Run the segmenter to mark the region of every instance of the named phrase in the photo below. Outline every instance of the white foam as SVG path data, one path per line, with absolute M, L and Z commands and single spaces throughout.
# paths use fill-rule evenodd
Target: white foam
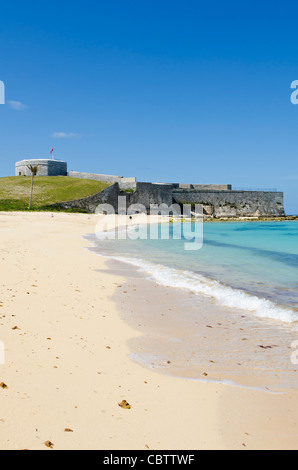
M 292 323 L 298 321 L 298 314 L 291 309 L 280 307 L 269 300 L 249 294 L 241 290 L 230 287 L 191 271 L 184 271 L 175 269 L 159 264 L 155 264 L 136 258 L 128 258 L 116 256 L 111 257 L 115 259 L 138 267 L 140 271 L 149 274 L 152 279 L 158 284 L 188 290 L 197 294 L 205 295 L 214 299 L 221 305 L 232 308 L 246 310 L 259 317 L 264 318 L 269 318 L 287 323 Z

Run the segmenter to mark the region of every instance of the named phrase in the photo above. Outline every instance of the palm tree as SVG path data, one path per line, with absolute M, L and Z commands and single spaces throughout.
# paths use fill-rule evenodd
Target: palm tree
M 31 174 L 31 188 L 30 201 L 28 209 L 29 209 L 30 211 L 32 202 L 33 186 L 34 176 L 36 176 L 38 171 L 38 165 L 34 166 L 32 165 L 28 165 L 28 169 L 30 170 Z

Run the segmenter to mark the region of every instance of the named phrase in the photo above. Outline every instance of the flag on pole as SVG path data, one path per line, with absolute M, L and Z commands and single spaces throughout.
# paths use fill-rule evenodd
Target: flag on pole
M 50 152 L 51 155 L 53 151 L 53 147 Z

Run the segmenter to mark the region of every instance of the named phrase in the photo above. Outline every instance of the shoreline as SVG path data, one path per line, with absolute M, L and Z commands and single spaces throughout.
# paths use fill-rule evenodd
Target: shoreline
M 232 221 L 234 222 L 239 221 L 243 222 L 244 221 L 260 222 L 269 221 L 288 221 L 298 220 L 298 216 L 292 215 L 291 216 L 287 216 L 279 217 L 281 216 L 272 217 L 268 217 L 264 216 L 260 217 L 218 217 L 212 218 L 214 217 L 208 217 L 204 218 L 204 222 L 214 222 L 219 221 L 217 222 L 226 221 Z
M 2 409 L 0 416 L 0 449 L 47 449 L 44 443 L 49 440 L 54 444 L 53 449 L 101 449 L 105 450 L 138 449 L 293 449 L 297 448 L 298 429 L 297 390 L 278 395 L 216 383 L 205 383 L 169 376 L 140 366 L 130 359 L 129 342 L 134 338 L 140 338 L 142 333 L 123 320 L 114 297 L 119 285 L 125 285 L 125 277 L 114 272 L 107 264 L 107 260 L 85 249 L 87 244 L 83 237 L 94 230 L 97 216 L 87 214 L 43 213 L 0 213 L 2 269 L 5 275 L 1 283 L 1 340 L 5 345 L 5 364 L 0 364 L 0 382 L 4 382 L 8 388 L 0 390 Z M 117 405 L 125 398 L 131 405 L 131 409 L 125 410 Z
M 298 215 L 272 216 L 220 216 L 216 217 L 203 215 L 202 220 L 205 222 L 225 222 L 229 221 L 234 222 L 241 221 L 239 222 L 248 221 L 254 222 L 275 221 L 293 221 L 298 220 Z M 50 206 L 46 211 L 44 208 L 42 210 L 6 211 L 0 211 L 0 215 L 11 214 L 28 214 L 28 215 L 37 213 L 42 214 L 46 214 L 50 213 L 57 214 L 83 215 L 94 216 L 94 212 L 87 212 L 71 210 L 58 210 Z M 151 220 L 160 222 L 179 221 L 195 221 L 196 217 L 192 216 L 192 217 L 183 218 L 183 215 L 179 216 L 163 215 L 156 215 L 155 212 L 151 215 L 150 213 L 146 214 L 142 213 L 132 214 L 132 218 L 140 218 L 140 223 L 150 216 Z M 116 214 L 117 219 L 122 219 L 121 226 L 123 225 L 123 219 L 126 219 L 125 225 L 127 225 L 129 221 L 129 215 L 120 215 Z
M 134 361 L 146 368 L 177 377 L 219 383 L 227 383 L 237 386 L 275 392 L 295 390 L 298 385 L 297 370 L 290 362 L 291 351 L 288 346 L 297 338 L 296 331 L 291 324 L 273 320 L 260 318 L 242 309 L 234 309 L 218 305 L 214 300 L 203 295 L 199 295 L 181 288 L 176 288 L 158 283 L 145 272 L 134 265 L 110 258 L 106 263 L 109 270 L 125 278 L 113 297 L 123 320 L 136 330 L 140 331 L 141 336 L 129 339 L 130 356 Z M 272 345 L 268 349 L 262 345 Z

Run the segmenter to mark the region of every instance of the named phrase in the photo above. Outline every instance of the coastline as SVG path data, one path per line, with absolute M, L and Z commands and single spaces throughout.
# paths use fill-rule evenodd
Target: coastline
M 268 217 L 264 216 L 258 217 L 217 217 L 204 217 L 204 222 L 225 222 L 229 221 L 234 222 L 240 221 L 241 222 L 245 221 L 246 222 L 252 221 L 253 222 L 260 222 L 269 221 L 273 222 L 273 221 L 277 222 L 282 221 L 289 221 L 298 220 L 298 216 L 294 215 L 287 215 L 289 216 L 284 216 Z
M 284 322 L 260 318 L 242 309 L 234 309 L 221 306 L 212 299 L 187 290 L 157 283 L 153 278 L 136 266 L 112 258 L 106 262 L 108 270 L 118 275 L 124 276 L 125 280 L 113 295 L 119 311 L 125 322 L 142 334 L 128 340 L 131 359 L 145 367 L 172 376 L 191 379 L 203 382 L 225 383 L 246 388 L 251 388 L 278 393 L 296 390 L 298 385 L 297 368 L 290 362 L 292 350 L 288 347 L 298 338 L 296 328 Z
M 110 267 L 105 258 L 93 255 L 83 237 L 95 230 L 96 215 L 55 213 L 42 213 L 0 213 L 2 270 L 5 274 L 1 283 L 1 339 L 5 346 L 5 364 L 0 364 L 0 382 L 4 382 L 8 388 L 0 390 L 2 409 L 0 416 L 0 449 L 47 449 L 44 443 L 51 440 L 54 449 L 182 449 L 297 449 L 298 423 L 297 391 L 276 394 L 217 383 L 206 383 L 174 377 L 144 368 L 130 359 L 129 341 L 144 334 L 124 320 L 114 296 L 127 281 L 126 277 Z M 128 410 L 119 407 L 118 403 L 125 399 L 132 407 Z M 130 313 L 124 304 L 125 315 Z

